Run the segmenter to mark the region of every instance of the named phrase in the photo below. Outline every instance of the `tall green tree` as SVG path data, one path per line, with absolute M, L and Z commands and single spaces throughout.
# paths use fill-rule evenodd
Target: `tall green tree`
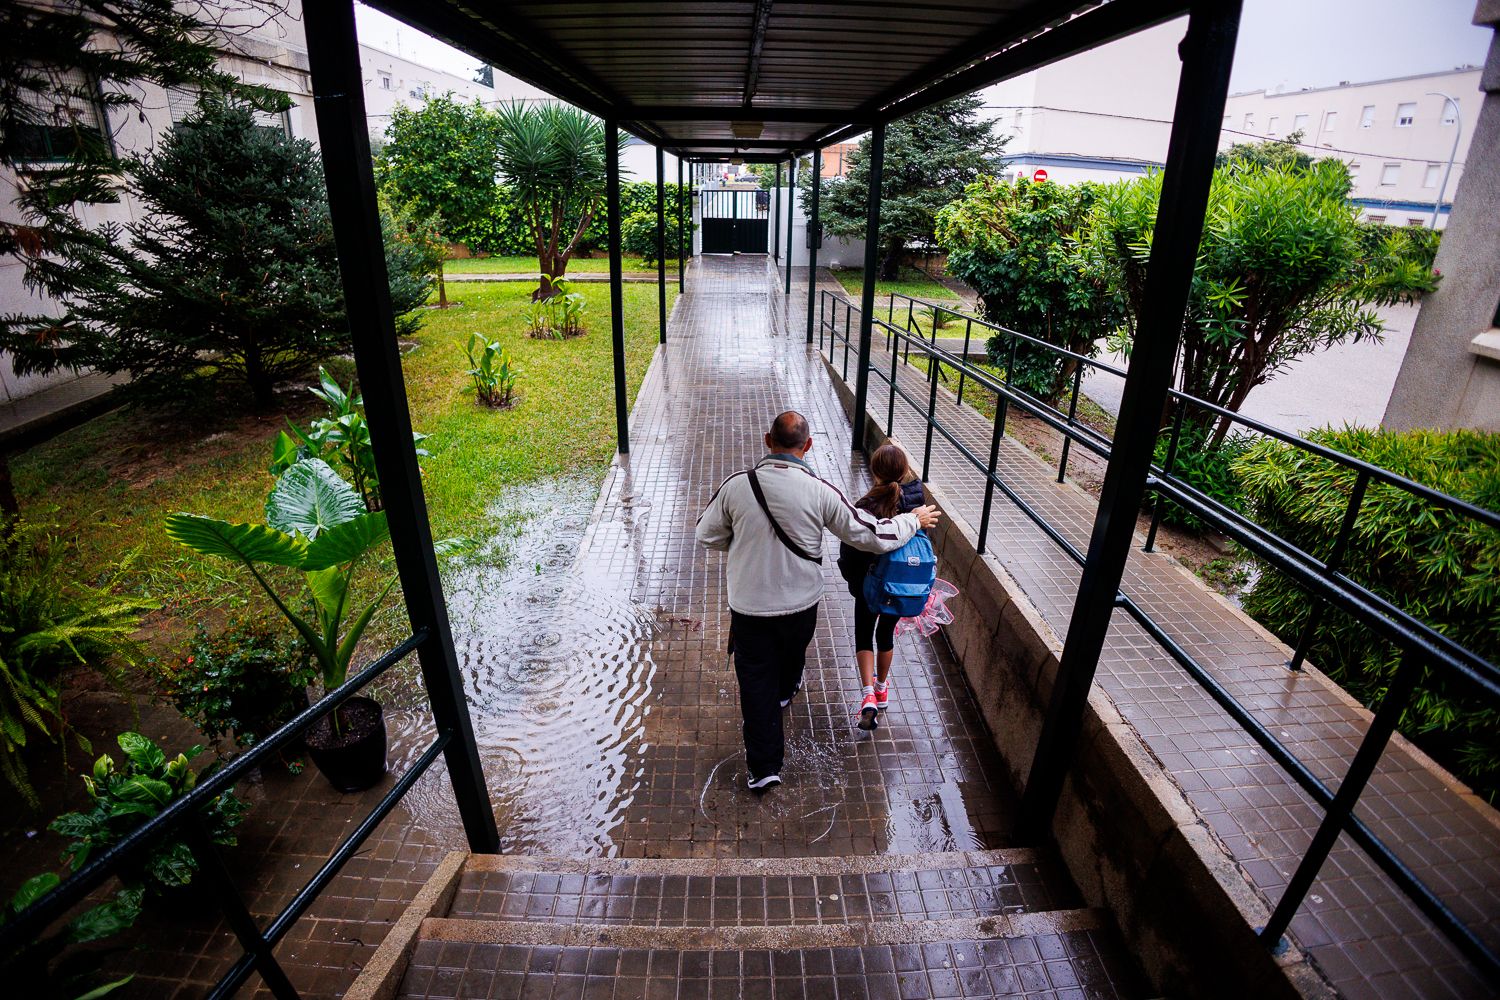
M 499 168 L 531 231 L 539 264 L 540 282 L 532 297 L 537 302 L 556 295 L 555 280 L 566 275 L 567 264 L 604 201 L 606 142 L 603 122 L 576 108 L 560 104 L 530 105 L 514 102 L 500 108 Z
M 1178 385 L 1184 392 L 1237 412 L 1252 389 L 1286 370 L 1297 358 L 1344 342 L 1381 339 L 1384 325 L 1374 307 L 1404 300 L 1436 287 L 1432 270 L 1388 243 L 1372 244 L 1364 238 L 1356 207 L 1348 203 L 1349 177 L 1342 163 L 1321 159 L 1300 170 L 1235 163 L 1215 170 L 1188 306 L 1183 317 Z M 1146 274 L 1163 177 L 1158 173 L 1106 186 L 1095 205 L 1080 248 L 1080 260 L 1103 271 L 1124 298 L 1126 314 L 1118 343 L 1127 350 L 1143 305 Z M 1211 447 L 1222 442 L 1233 421 L 1191 408 L 1186 417 L 1206 432 L 1201 439 Z
M 1101 333 L 1118 327 L 1124 319 L 1124 299 L 1110 285 L 1105 268 L 1074 253 L 1077 234 L 1086 223 L 1102 188 L 1095 184 L 1064 185 L 1023 179 L 1012 185 L 983 175 L 937 215 L 936 242 L 948 255 L 947 271 L 980 292 L 986 319 L 1085 356 L 1094 356 Z M 998 335 L 988 343 L 992 361 L 1010 367 L 1014 347 L 1014 367 L 1007 371 L 1009 381 L 1035 396 L 1052 400 L 1065 388 L 1078 363 L 1016 338 Z
M 410 206 L 418 216 L 442 218 L 445 237 L 471 246 L 481 241 L 489 229 L 488 217 L 495 199 L 501 126 L 499 116 L 476 101 L 465 105 L 449 95 L 431 98 L 417 108 L 397 104 L 385 133 L 385 143 L 376 167 L 380 183 L 392 203 Z
M 886 131 L 881 190 L 879 267 L 881 279 L 896 279 L 904 250 L 912 244 L 933 245 L 937 213 L 980 175 L 994 172 L 1007 138 L 994 135 L 994 121 L 981 117 L 982 99 L 970 94 L 889 124 Z M 843 237 L 864 237 L 866 226 L 870 168 L 870 136 L 865 137 L 847 159 L 847 177 L 822 180 L 819 217 L 828 233 Z M 810 210 L 811 171 L 805 171 L 801 182 L 804 210 Z
M 315 360 L 348 350 L 349 337 L 321 164 L 312 144 L 258 124 L 250 107 L 208 97 L 198 111 L 163 136 L 153 154 L 125 165 L 128 188 L 144 210 L 140 221 L 89 228 L 78 223 L 63 250 L 43 260 L 48 286 L 65 308 L 61 316 L 11 315 L 0 318 L 0 346 L 13 352 L 21 372 L 88 368 L 131 375 L 130 390 L 138 397 L 174 400 L 250 398 L 258 408 L 271 404 L 274 384 L 306 369 Z M 397 288 L 398 308 L 414 308 L 427 291 Z M 397 271 L 405 267 L 395 240 L 388 247 L 388 267 Z

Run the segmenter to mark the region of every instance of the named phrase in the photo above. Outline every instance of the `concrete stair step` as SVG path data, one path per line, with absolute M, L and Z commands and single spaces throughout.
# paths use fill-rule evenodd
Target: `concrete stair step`
M 809 998 L 849 1000 L 916 1000 L 957 997 L 1026 997 L 1030 1000 L 1109 1000 L 1149 996 L 1149 990 L 1133 966 L 1107 915 L 1090 909 L 978 919 L 780 927 L 660 928 L 438 918 L 425 920 L 398 987 L 390 995 L 415 1000 L 545 997 L 555 1000 L 716 1000 L 720 998 Z
M 578 859 L 517 856 L 474 856 L 465 864 L 448 917 L 669 928 L 768 927 L 839 924 L 846 922 L 885 922 L 975 919 L 1073 908 L 1080 902 L 1061 868 L 1028 849 L 838 858 L 744 859 Z
M 1080 907 L 1071 883 L 1039 851 L 1012 849 L 842 858 L 734 859 L 616 859 L 452 854 L 444 861 L 390 933 L 346 997 L 355 1000 L 548 997 L 554 1000 L 619 1000 L 727 998 L 919 998 L 1028 996 L 1034 1000 L 1143 997 L 1148 992 L 1107 912 Z

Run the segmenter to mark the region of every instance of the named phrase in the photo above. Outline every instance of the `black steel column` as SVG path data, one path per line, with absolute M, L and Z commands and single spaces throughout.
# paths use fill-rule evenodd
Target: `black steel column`
M 667 323 L 665 255 L 666 251 L 664 155 L 662 149 L 659 145 L 656 150 L 657 186 L 657 219 L 658 293 L 659 333 L 660 343 L 666 343 Z
M 775 164 L 775 183 L 773 188 L 776 192 L 778 200 L 775 209 L 772 209 L 774 233 L 772 244 L 772 255 L 774 260 L 780 261 L 780 208 L 782 169 L 780 161 Z
M 684 220 L 684 211 L 686 199 L 684 188 L 684 164 L 682 159 L 679 155 L 677 162 L 678 173 L 677 192 L 677 216 L 679 233 L 677 242 L 678 256 L 677 275 L 680 295 L 684 291 L 685 257 L 685 248 L 686 234 Z
M 794 156 L 788 163 L 787 188 L 788 195 L 787 216 L 787 243 L 785 259 L 785 279 L 784 294 L 789 298 L 791 289 L 791 270 L 794 257 L 794 241 L 793 236 L 795 203 L 796 199 L 795 190 L 796 185 L 795 181 L 797 160 Z
M 1235 45 L 1241 5 L 1239 0 L 1198 0 L 1192 6 L 1187 34 L 1180 46 L 1182 65 L 1142 308 L 1109 462 L 1056 682 L 1023 797 L 1021 823 L 1028 837 L 1043 836 L 1050 828 L 1065 778 L 1075 757 L 1086 702 L 1109 626 L 1143 494 L 1174 362 L 1204 218 Z
M 882 192 L 885 127 L 884 122 L 876 124 L 872 130 L 865 239 L 864 267 L 853 411 L 853 449 L 857 454 L 864 451 L 865 431 L 876 273 L 878 263 L 880 211 Z M 890 390 L 895 393 L 894 384 Z
M 628 414 L 625 363 L 625 348 L 623 324 L 619 155 L 619 135 L 618 122 L 614 119 L 605 119 L 606 160 L 606 193 L 607 235 L 609 256 L 612 345 L 618 452 L 624 455 L 629 453 Z
M 330 210 L 360 388 L 365 404 L 399 578 L 413 632 L 427 629 L 429 637 L 417 652 L 436 727 L 453 735 L 445 750 L 445 760 L 470 849 L 478 853 L 498 852 L 498 832 L 483 776 L 452 641 L 414 445 L 390 295 L 376 198 L 353 6 L 349 0 L 308 4 L 304 11 L 313 95 Z
M 807 252 L 808 284 L 807 326 L 806 341 L 810 345 L 814 339 L 816 291 L 816 266 L 818 247 L 820 182 L 822 153 L 820 148 L 812 152 L 811 173 L 811 210 L 806 229 L 808 246 Z

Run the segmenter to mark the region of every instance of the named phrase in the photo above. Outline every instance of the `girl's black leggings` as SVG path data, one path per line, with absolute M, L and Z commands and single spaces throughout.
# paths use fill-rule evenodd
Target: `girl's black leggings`
M 868 608 L 861 597 L 855 600 L 855 633 L 856 651 L 874 651 L 887 652 L 892 650 L 894 645 L 894 629 L 899 620 L 898 616 L 875 613 Z

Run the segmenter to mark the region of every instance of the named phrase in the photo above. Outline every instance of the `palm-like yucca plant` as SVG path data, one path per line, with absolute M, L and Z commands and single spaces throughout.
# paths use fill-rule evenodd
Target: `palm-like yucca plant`
M 62 711 L 60 673 L 72 664 L 87 664 L 102 673 L 117 689 L 125 690 L 119 665 L 133 663 L 142 651 L 133 636 L 145 611 L 159 606 L 154 600 L 114 594 L 114 584 L 131 564 L 128 557 L 102 585 L 93 586 L 73 578 L 77 560 L 73 547 L 46 526 L 20 520 L 0 527 L 0 772 L 28 803 L 37 804 L 22 753 L 33 735 L 56 741 L 69 729 Z M 87 752 L 90 744 L 79 734 L 73 735 Z
M 498 108 L 500 123 L 497 159 L 499 170 L 511 187 L 519 203 L 535 243 L 541 279 L 532 299 L 538 302 L 556 295 L 555 279 L 564 275 L 570 258 L 598 210 L 605 194 L 606 133 L 600 120 L 576 108 L 559 104 L 530 105 L 516 101 Z
M 320 668 L 325 691 L 342 685 L 357 646 L 370 621 L 398 580 L 391 574 L 357 612 L 351 589 L 358 566 L 390 537 L 384 511 L 368 512 L 358 493 L 323 460 L 312 458 L 295 463 L 282 474 L 266 503 L 266 524 L 234 523 L 201 515 L 175 512 L 166 519 L 167 535 L 198 553 L 221 557 L 240 563 L 297 631 Z M 284 567 L 300 572 L 314 611 L 309 619 L 295 612 L 269 577 L 270 567 Z M 341 725 L 335 712 L 335 731 Z

